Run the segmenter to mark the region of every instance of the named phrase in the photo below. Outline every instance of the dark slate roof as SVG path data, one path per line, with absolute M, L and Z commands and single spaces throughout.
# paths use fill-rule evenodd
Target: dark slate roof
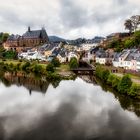
M 62 48 L 55 48 L 52 53 L 53 54 L 56 56 L 60 53 L 61 49 Z
M 54 49 L 55 46 L 53 45 L 47 45 L 45 49 L 45 51 L 49 51 Z
M 7 40 L 10 41 L 15 41 L 19 39 L 20 37 L 20 35 L 15 35 L 13 34 L 9 36 Z
M 130 53 L 125 60 L 126 61 L 136 60 L 139 61 L 140 59 L 140 53 L 138 52 L 137 52 L 136 48 L 135 50 L 130 51 Z M 132 53 L 132 51 L 133 51 L 133 52 Z
M 100 49 L 97 47 L 92 48 L 90 49 L 90 53 L 95 53 Z
M 66 57 L 66 54 L 64 50 L 61 50 L 60 53 L 59 53 L 61 57 Z
M 121 53 L 114 53 L 114 57 L 113 61 L 119 61 L 119 56 L 120 58 Z
M 48 36 L 45 29 L 40 29 L 42 30 L 33 30 L 29 31 L 29 29 L 24 35 L 23 33 L 23 37 L 27 39 L 30 38 L 37 38 L 48 39 Z

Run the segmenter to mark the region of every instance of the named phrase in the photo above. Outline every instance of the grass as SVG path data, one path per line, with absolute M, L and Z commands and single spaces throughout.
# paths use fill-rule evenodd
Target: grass
M 58 68 L 57 69 L 58 72 L 65 71 L 70 71 L 69 65 L 67 64 L 60 64 L 62 65 Z
M 140 80 L 140 77 L 132 74 L 128 74 L 131 78 L 135 79 Z
M 5 60 L 4 62 L 1 58 L 0 62 L 3 62 L 9 64 L 11 63 L 15 65 L 21 62 L 18 60 L 5 59 Z
M 22 60 L 20 63 L 20 60 L 4 59 L 6 60 L 4 61 L 1 59 L 0 58 L 0 62 L 4 62 L 5 64 L 11 64 L 12 63 L 14 65 L 18 65 L 16 64 L 21 63 L 22 66 L 26 61 Z M 60 67 L 56 68 L 56 71 L 59 72 L 63 72 L 70 71 L 69 65 L 67 64 L 61 64 Z M 41 65 L 43 69 L 46 69 L 47 64 L 44 64 L 40 62 L 34 61 L 33 61 L 29 63 L 32 63 L 30 64 L 35 63 Z

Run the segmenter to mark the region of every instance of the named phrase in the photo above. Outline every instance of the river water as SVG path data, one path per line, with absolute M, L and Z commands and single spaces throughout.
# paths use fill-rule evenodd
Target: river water
M 0 140 L 140 140 L 140 101 L 136 101 L 122 96 L 117 93 L 114 93 L 105 87 L 102 87 L 94 82 L 85 81 L 80 78 L 73 80 L 64 80 L 57 84 L 50 84 L 49 82 L 38 80 L 34 80 L 30 78 L 9 77 L 1 80 L 0 87 Z

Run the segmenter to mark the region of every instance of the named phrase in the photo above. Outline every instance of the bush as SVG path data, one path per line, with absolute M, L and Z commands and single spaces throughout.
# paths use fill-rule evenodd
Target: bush
M 106 70 L 100 66 L 97 66 L 96 68 L 95 75 L 99 78 L 104 81 L 108 81 L 107 80 L 110 74 L 109 70 Z
M 16 68 L 18 71 L 21 70 L 21 63 L 18 63 L 16 67 Z
M 112 74 L 110 74 L 107 80 L 107 84 L 112 86 L 112 81 L 114 80 L 115 76 Z
M 102 70 L 101 66 L 97 66 L 96 69 L 95 74 L 98 78 L 102 79 Z
M 43 73 L 43 69 L 41 65 L 35 64 L 32 69 L 32 73 L 33 72 L 36 74 L 42 74 Z
M 120 79 L 119 78 L 115 76 L 112 82 L 112 87 L 117 90 L 119 89 L 117 89 L 118 87 L 118 83 L 119 85 Z
M 77 60 L 74 56 L 73 58 L 71 58 L 69 65 L 71 69 L 76 68 L 78 68 L 78 64 L 79 65 Z
M 125 77 L 124 75 L 118 85 L 118 91 L 121 93 L 128 93 L 129 90 L 132 84 L 131 78 L 127 75 L 125 75 Z
M 140 91 L 140 89 L 137 85 L 133 84 L 128 92 L 128 96 L 129 95 L 134 97 L 138 95 Z
M 28 71 L 29 68 L 31 64 L 29 63 L 31 62 L 25 62 L 27 63 L 23 64 L 22 69 L 24 71 Z
M 102 79 L 103 81 L 107 81 L 108 78 L 110 74 L 109 70 L 103 70 L 102 73 Z
M 55 57 L 56 58 L 53 58 L 51 63 L 55 66 L 53 67 L 59 67 L 61 65 L 59 59 Z
M 54 65 L 50 63 L 50 65 L 49 63 L 46 67 L 46 71 L 50 72 L 54 72 L 55 71 L 54 66 Z

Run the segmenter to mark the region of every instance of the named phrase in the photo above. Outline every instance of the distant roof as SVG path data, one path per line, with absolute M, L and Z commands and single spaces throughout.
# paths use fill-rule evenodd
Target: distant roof
M 139 62 L 140 58 L 140 52 L 139 54 L 138 49 L 131 49 L 129 54 L 125 60 L 125 61 L 138 60 Z
M 20 35 L 15 35 L 13 34 L 9 36 L 7 40 L 10 41 L 15 41 L 19 39 L 20 37 Z
M 57 56 L 61 50 L 61 48 L 55 48 L 52 53 L 53 54 Z
M 55 46 L 51 45 L 47 45 L 45 49 L 45 51 L 49 51 L 54 49 Z
M 24 34 L 23 35 L 24 38 L 39 38 L 48 39 L 48 36 L 45 29 L 43 28 L 40 30 L 30 30 L 30 28 L 28 28 L 28 31 Z
M 66 54 L 64 50 L 61 50 L 60 53 L 59 53 L 61 57 L 66 57 Z

